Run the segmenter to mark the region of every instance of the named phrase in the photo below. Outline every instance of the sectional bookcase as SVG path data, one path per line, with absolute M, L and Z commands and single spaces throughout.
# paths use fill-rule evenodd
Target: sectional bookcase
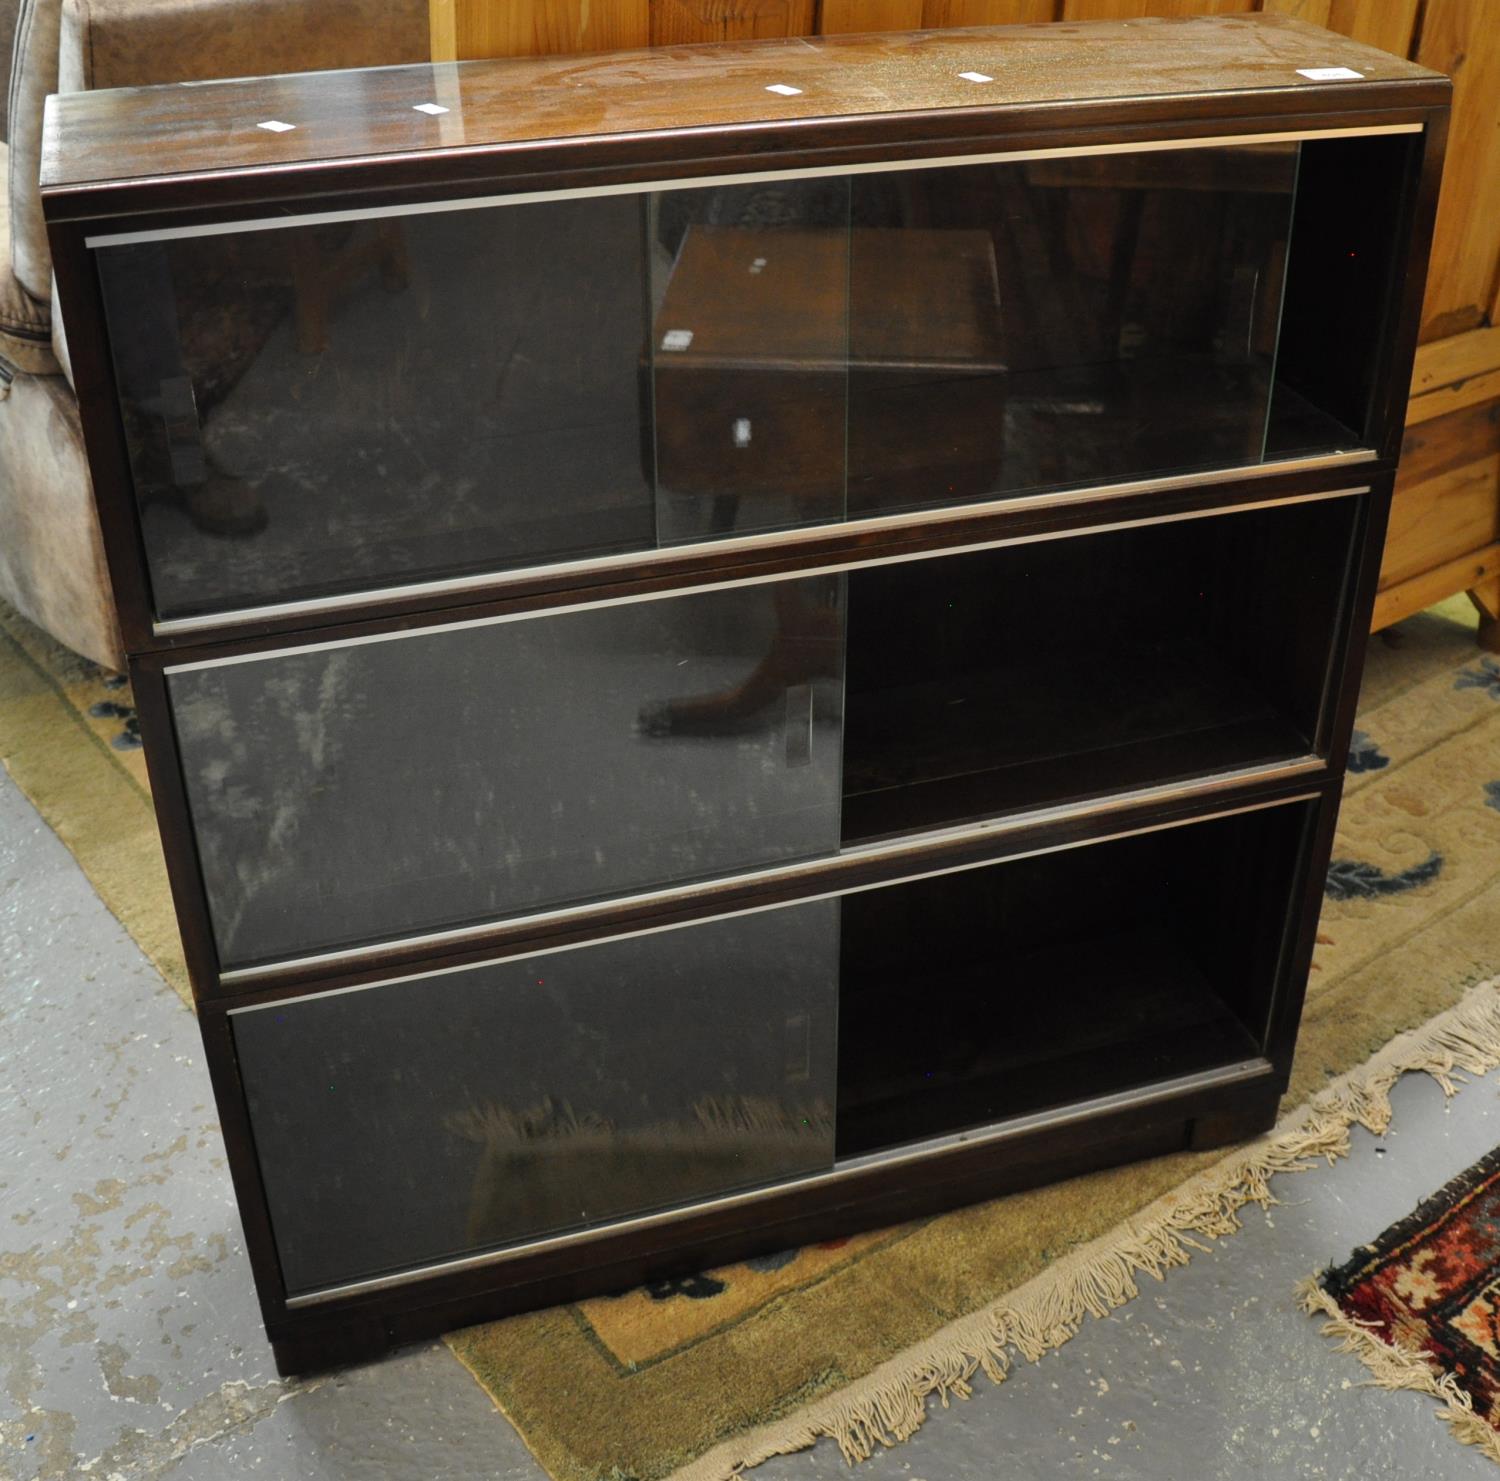
M 264 1321 L 284 1371 L 344 1360 L 459 1324 L 897 1220 L 1125 1159 L 1228 1142 L 1268 1126 L 1288 1080 L 1385 527 L 1447 117 L 1447 80 L 1305 25 L 1263 16 L 888 35 L 272 78 L 51 99 L 43 192 L 96 490 L 176 904 Z

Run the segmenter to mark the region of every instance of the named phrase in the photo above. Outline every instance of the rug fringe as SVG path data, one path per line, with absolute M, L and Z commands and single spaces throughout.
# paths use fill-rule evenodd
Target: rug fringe
M 1089 1315 L 1100 1319 L 1138 1294 L 1141 1274 L 1160 1281 L 1167 1272 L 1241 1227 L 1239 1211 L 1249 1203 L 1268 1208 L 1276 1202 L 1269 1181 L 1280 1173 L 1305 1171 L 1348 1155 L 1353 1124 L 1383 1136 L 1391 1122 L 1390 1091 L 1405 1072 L 1426 1072 L 1451 1096 L 1458 1089 L 1460 1072 L 1477 1075 L 1500 1066 L 1500 978 L 1471 988 L 1459 1004 L 1419 1028 L 1397 1036 L 1362 1065 L 1330 1083 L 1265 1135 L 1194 1176 L 1107 1234 L 1056 1260 L 1036 1277 L 981 1311 L 964 1317 L 858 1380 L 796 1413 L 723 1443 L 673 1473 L 669 1481 L 725 1481 L 764 1461 L 832 1437 L 850 1464 L 909 1439 L 925 1421 L 927 1400 L 967 1397 L 979 1370 L 997 1384 L 1006 1378 L 1014 1352 L 1032 1363 L 1069 1340 Z M 1470 1410 L 1464 1418 L 1462 1393 L 1446 1415 L 1465 1443 L 1494 1447 L 1495 1432 Z M 1428 1375 L 1436 1393 L 1447 1398 L 1439 1380 Z
M 1421 1353 L 1385 1342 L 1367 1327 L 1345 1314 L 1314 1276 L 1300 1284 L 1297 1291 L 1304 1310 L 1310 1315 L 1324 1314 L 1323 1334 L 1339 1338 L 1338 1350 L 1355 1354 L 1371 1373 L 1370 1383 L 1387 1390 L 1412 1390 L 1428 1394 L 1446 1406 L 1435 1416 L 1448 1424 L 1454 1439 L 1477 1448 L 1492 1460 L 1500 1463 L 1500 1434 L 1485 1418 L 1474 1411 L 1471 1397 L 1460 1387 L 1454 1374 L 1440 1370 Z

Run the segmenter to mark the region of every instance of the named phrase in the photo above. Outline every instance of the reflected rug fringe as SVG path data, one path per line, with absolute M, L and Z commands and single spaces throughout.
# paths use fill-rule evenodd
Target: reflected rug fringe
M 1391 1125 L 1390 1090 L 1404 1073 L 1426 1072 L 1451 1096 L 1458 1089 L 1460 1072 L 1478 1076 L 1500 1065 L 1500 978 L 1472 987 L 1458 1005 L 1414 1030 L 1398 1035 L 1362 1065 L 1333 1081 L 1265 1134 L 1179 1186 L 1108 1234 L 1064 1256 L 989 1307 L 959 1320 L 841 1390 L 793 1414 L 723 1443 L 675 1472 L 669 1481 L 724 1481 L 772 1457 L 808 1448 L 821 1438 L 833 1438 L 850 1464 L 909 1439 L 926 1419 L 926 1401 L 969 1397 L 975 1375 L 982 1370 L 995 1383 L 1003 1382 L 1016 1354 L 1033 1363 L 1074 1336 L 1087 1316 L 1101 1318 L 1138 1295 L 1141 1274 L 1162 1281 L 1165 1272 L 1242 1227 L 1237 1212 L 1251 1202 L 1266 1209 L 1275 1203 L 1269 1180 L 1280 1173 L 1305 1171 L 1347 1155 L 1353 1124 L 1381 1136 Z M 1456 1399 L 1428 1372 L 1429 1390 L 1448 1400 L 1455 1433 L 1500 1458 L 1495 1432 L 1471 1413 L 1461 1392 Z M 1403 1386 L 1420 1386 L 1403 1364 Z
M 688 1143 L 695 1137 L 739 1145 L 746 1133 L 802 1137 L 830 1133 L 833 1122 L 832 1106 L 818 1098 L 801 1107 L 761 1097 L 719 1096 L 701 1098 L 692 1104 L 692 1122 L 672 1121 L 620 1131 L 610 1119 L 591 1111 L 580 1116 L 568 1101 L 546 1097 L 525 1108 L 511 1108 L 489 1100 L 473 1104 L 443 1119 L 445 1130 L 495 1151 L 506 1151 L 531 1142 L 592 1137 L 608 1146 L 623 1137 L 648 1142 L 654 1139 L 665 1146 Z

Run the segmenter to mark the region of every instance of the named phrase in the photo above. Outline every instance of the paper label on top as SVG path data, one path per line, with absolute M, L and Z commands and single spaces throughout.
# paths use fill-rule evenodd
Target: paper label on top
M 1299 75 L 1314 81 L 1359 80 L 1365 75 L 1348 67 L 1336 66 L 1332 67 L 1297 69 Z

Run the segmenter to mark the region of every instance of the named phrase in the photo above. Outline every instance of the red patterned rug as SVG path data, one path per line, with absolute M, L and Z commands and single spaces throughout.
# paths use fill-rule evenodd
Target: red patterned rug
M 1451 1425 L 1457 1439 L 1480 1447 L 1500 1462 L 1500 1151 L 1498 1147 L 1370 1244 L 1302 1288 L 1308 1310 L 1331 1318 L 1324 1330 L 1343 1338 L 1343 1347 L 1360 1355 L 1381 1387 L 1422 1389 L 1445 1403 L 1439 1415 Z

